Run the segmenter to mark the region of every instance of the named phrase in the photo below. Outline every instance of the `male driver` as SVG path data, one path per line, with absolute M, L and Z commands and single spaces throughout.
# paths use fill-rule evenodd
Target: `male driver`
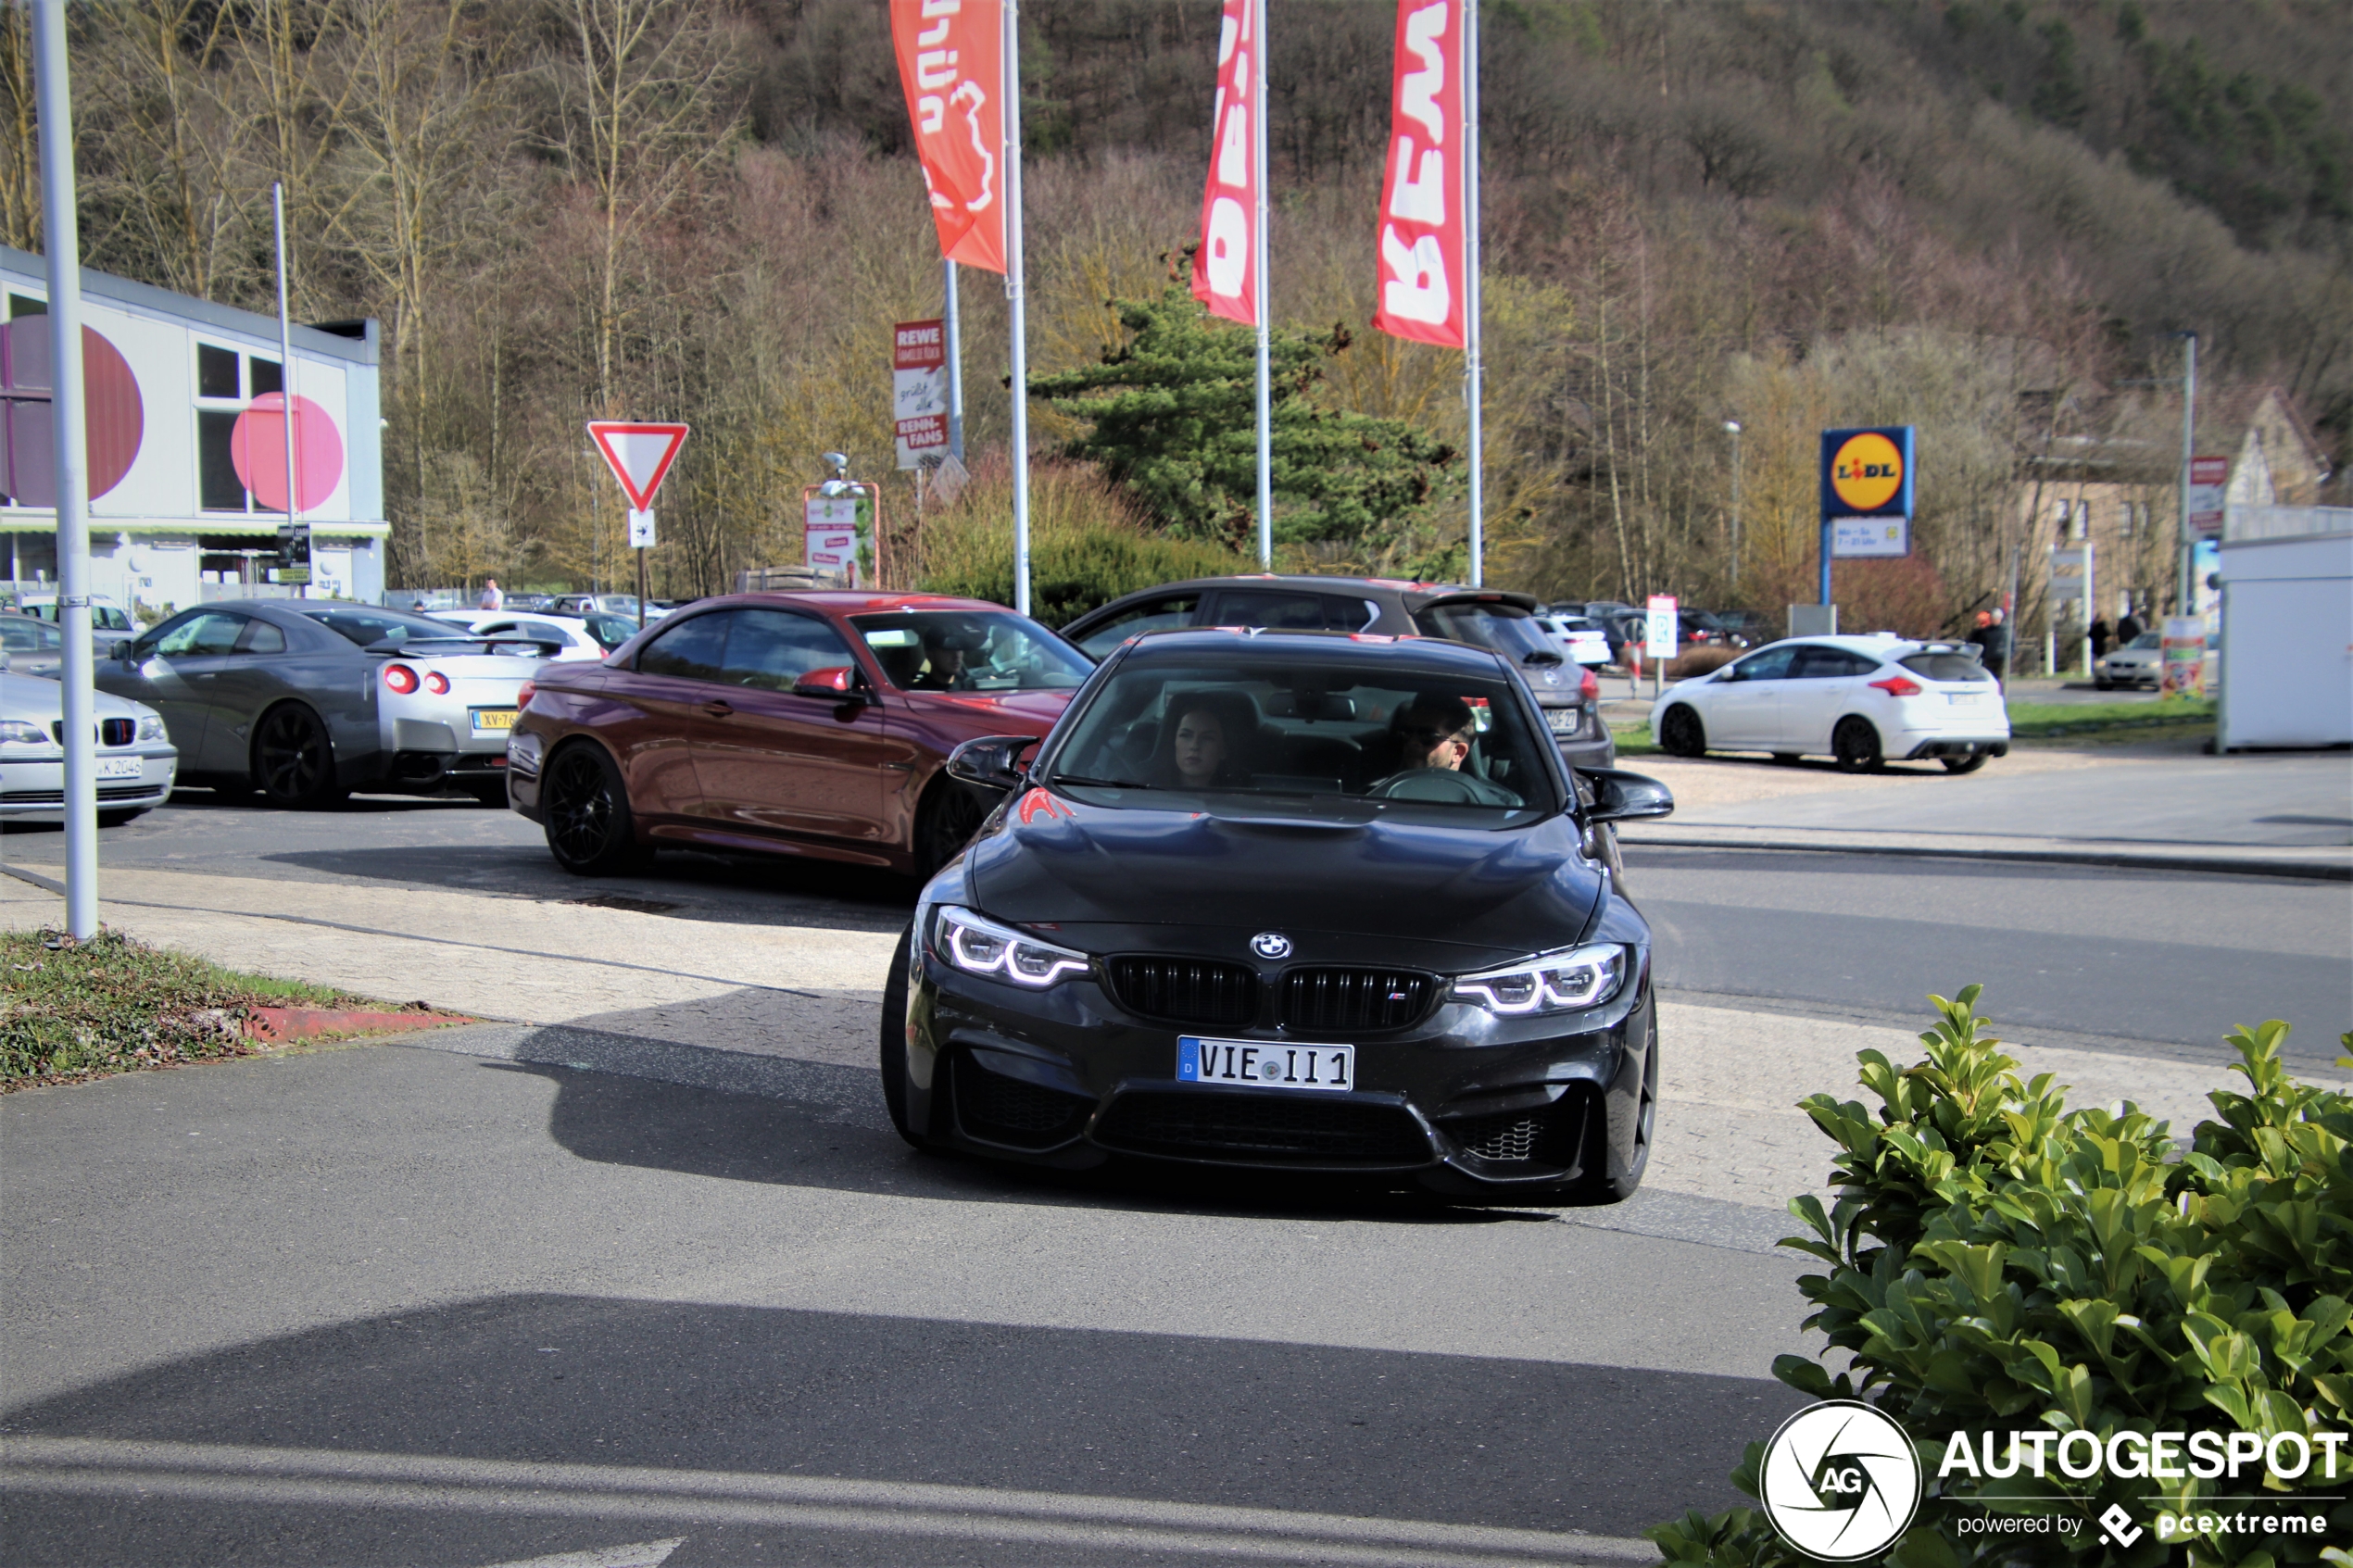
M 1480 777 L 1462 771 L 1477 733 L 1470 707 L 1459 698 L 1424 693 L 1400 712 L 1392 729 L 1401 747 L 1398 771 L 1375 784 L 1369 793 L 1393 798 L 1504 806 L 1522 805 L 1520 797 Z M 1454 776 L 1442 783 L 1430 775 L 1445 772 Z
M 931 621 L 922 629 L 925 664 L 909 683 L 910 690 L 969 690 L 973 682 L 965 667 L 965 656 L 983 647 L 986 637 L 975 625 L 962 621 Z

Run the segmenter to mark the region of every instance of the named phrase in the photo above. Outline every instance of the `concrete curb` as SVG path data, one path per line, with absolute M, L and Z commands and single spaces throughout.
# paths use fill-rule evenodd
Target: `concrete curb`
M 2353 881 L 2353 853 L 2327 848 L 2304 853 L 2250 848 L 2242 854 L 2221 846 L 2187 847 L 2179 850 L 2155 850 L 2118 845 L 2071 844 L 2062 841 L 1997 841 L 1990 844 L 1923 843 L 1916 835 L 1890 835 L 1883 841 L 1849 834 L 1831 840 L 1776 836 L 1770 830 L 1710 830 L 1701 827 L 1681 832 L 1652 830 L 1618 835 L 1629 851 L 1650 847 L 1738 849 L 1989 860 L 2345 882 Z

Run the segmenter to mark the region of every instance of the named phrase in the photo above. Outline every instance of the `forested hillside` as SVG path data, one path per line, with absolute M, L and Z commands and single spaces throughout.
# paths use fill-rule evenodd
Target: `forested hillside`
M 2150 434 L 2150 481 L 2166 479 L 2172 393 L 2118 384 L 2177 373 L 2177 329 L 2197 330 L 2209 374 L 2281 384 L 2341 463 L 2353 417 L 2353 142 L 2345 98 L 2347 9 L 2335 0 L 1492 0 L 1483 14 L 1491 575 L 1550 593 L 1730 596 L 1730 419 L 1743 425 L 1745 527 L 1738 597 L 1776 605 L 1806 577 L 1812 546 L 1812 433 L 1831 422 L 1908 421 L 1922 427 L 1918 594 L 1957 597 L 1993 580 L 2015 540 L 2010 484 L 2021 457 L 2068 434 Z M 583 581 L 617 572 L 619 517 L 578 424 L 597 412 L 688 418 L 698 430 L 666 495 L 659 575 L 671 592 L 710 590 L 739 565 L 797 554 L 799 493 L 828 446 L 887 470 L 889 323 L 938 309 L 938 270 L 878 0 L 120 0 L 74 9 L 83 243 L 92 266 L 266 309 L 270 181 L 291 189 L 298 315 L 384 320 L 387 480 L 402 580 Z M 1192 232 L 1206 151 L 1217 0 L 1029 0 L 1024 6 L 1034 373 L 1071 372 L 1125 341 L 1117 300 L 1157 298 Z M 1274 302 L 1277 319 L 1327 345 L 1313 395 L 1332 409 L 1407 420 L 1460 443 L 1460 358 L 1372 333 L 1374 210 L 1386 129 L 1392 6 L 1376 0 L 1271 0 Z M 1294 559 L 1440 571 L 1459 560 L 1459 486 L 1418 508 L 1288 549 Z M 29 69 L 19 12 L 0 12 L 0 85 L 19 132 L 0 145 L 0 241 L 39 248 Z M 1003 303 L 991 277 L 966 274 L 967 374 L 975 449 L 1005 441 Z M 1051 453 L 1087 427 L 1041 405 L 1032 433 Z

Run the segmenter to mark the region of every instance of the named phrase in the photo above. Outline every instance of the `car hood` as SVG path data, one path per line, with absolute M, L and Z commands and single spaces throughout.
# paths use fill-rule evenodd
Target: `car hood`
M 1195 810 L 1114 809 L 1033 788 L 1012 799 L 969 850 L 965 877 L 983 912 L 1020 923 L 1283 932 L 1297 940 L 1306 932 L 1444 950 L 1447 967 L 1467 968 L 1573 943 L 1584 935 L 1603 890 L 1603 872 L 1579 852 L 1577 823 L 1563 814 L 1526 827 L 1488 831 L 1394 820 L 1340 824 L 1246 808 Z
M 46 724 L 63 717 L 62 684 L 57 679 L 19 672 L 0 672 L 0 717 Z M 156 711 L 149 707 L 103 690 L 93 689 L 93 712 L 96 718 L 137 718 Z
M 1002 723 L 1011 731 L 1044 735 L 1061 717 L 1077 689 L 1063 690 L 1009 691 L 1004 693 L 914 691 L 897 694 L 915 712 L 949 715 L 987 724 Z

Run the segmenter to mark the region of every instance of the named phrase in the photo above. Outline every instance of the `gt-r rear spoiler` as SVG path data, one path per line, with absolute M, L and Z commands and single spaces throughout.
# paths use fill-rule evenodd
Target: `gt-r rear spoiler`
M 460 635 L 407 638 L 397 641 L 387 638 L 368 646 L 363 651 L 372 655 L 419 658 L 455 657 L 463 648 L 480 648 L 486 653 L 513 648 L 535 648 L 542 658 L 554 659 L 568 646 L 565 642 L 509 634 L 484 636 Z M 438 645 L 457 645 L 451 648 L 441 648 Z

